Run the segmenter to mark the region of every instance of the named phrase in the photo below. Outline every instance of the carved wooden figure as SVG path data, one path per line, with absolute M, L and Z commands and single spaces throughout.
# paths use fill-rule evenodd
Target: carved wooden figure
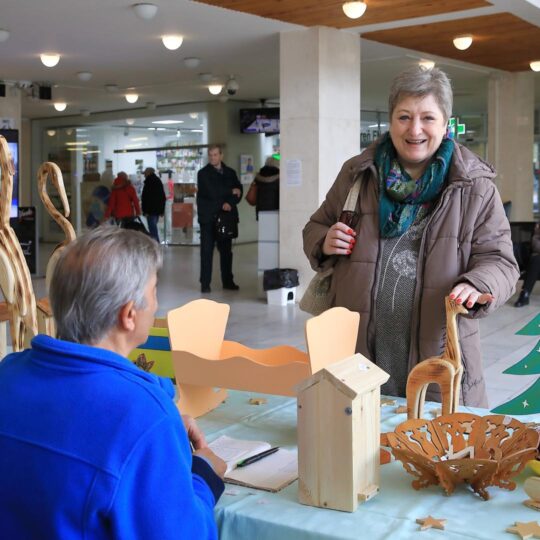
M 460 304 L 446 296 L 445 300 L 446 312 L 446 341 L 443 353 L 439 356 L 426 359 L 415 366 L 408 376 L 406 390 L 408 419 L 422 418 L 426 392 L 430 383 L 435 383 L 440 386 L 442 401 L 442 414 L 445 415 L 456 412 L 459 402 L 462 375 L 463 371 L 456 319 L 458 314 L 466 314 L 467 310 Z
M 1 174 L 0 201 L 0 286 L 6 302 L 9 315 L 10 329 L 13 351 L 18 351 L 23 349 L 37 332 L 36 305 L 30 273 L 19 242 L 9 222 L 12 199 L 14 167 L 8 145 L 4 137 L 0 136 L 0 170 Z
M 68 218 L 70 214 L 70 209 L 60 168 L 55 163 L 49 162 L 45 162 L 40 167 L 37 174 L 38 178 L 38 191 L 41 199 L 48 213 L 60 227 L 64 233 L 65 237 L 63 241 L 55 247 L 47 265 L 46 274 L 46 286 L 48 291 L 54 269 L 58 260 L 60 254 L 65 247 L 77 237 L 74 229 Z M 54 321 L 48 298 L 41 298 L 37 304 L 38 312 L 37 310 L 39 332 L 44 333 L 51 336 L 55 336 L 55 330 Z M 49 178 L 59 194 L 63 208 L 63 212 L 61 212 L 55 207 L 50 198 L 47 188 L 47 182 Z

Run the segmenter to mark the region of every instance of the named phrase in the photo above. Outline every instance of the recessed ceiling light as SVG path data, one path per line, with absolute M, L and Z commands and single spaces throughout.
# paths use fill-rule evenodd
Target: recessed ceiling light
M 208 88 L 209 92 L 213 95 L 219 95 L 223 88 L 223 85 L 221 84 L 212 84 L 208 86 Z
M 126 95 L 125 93 L 125 98 L 128 103 L 133 104 L 137 102 L 139 98 L 139 95 L 135 93 L 127 93 Z
M 140 18 L 145 20 L 149 20 L 153 18 L 156 14 L 158 9 L 157 5 L 150 3 L 139 3 L 133 5 L 132 8 L 136 15 Z
M 196 133 L 203 133 L 203 130 L 201 129 L 191 129 L 191 132 Z
M 457 37 L 453 39 L 453 43 L 456 48 L 460 50 L 464 50 L 468 49 L 471 45 L 473 41 L 473 37 L 470 35 L 464 35 L 462 36 L 457 36 Z
M 61 112 L 65 110 L 67 106 L 68 105 L 64 102 L 55 102 L 54 105 L 54 109 L 55 107 L 56 111 Z
M 89 141 L 87 140 L 85 141 L 74 141 L 68 142 L 64 143 L 68 146 L 85 145 L 89 144 Z
M 185 66 L 192 69 L 196 68 L 200 65 L 201 61 L 199 58 L 195 57 L 188 57 L 183 60 Z
M 176 124 L 180 124 L 185 122 L 182 120 L 159 120 L 157 121 L 152 121 L 152 124 L 171 125 Z
M 159 127 L 154 129 L 156 129 L 156 131 L 164 131 L 167 129 L 163 127 Z
M 135 123 L 135 119 L 131 118 L 127 118 L 125 121 L 127 125 L 133 125 Z
M 77 75 L 80 80 L 85 82 L 90 80 L 91 79 L 93 75 L 91 72 L 87 71 L 80 71 L 82 72 L 78 72 Z
M 47 67 L 52 67 L 56 66 L 59 62 L 60 58 L 60 55 L 56 53 L 41 53 L 40 56 L 41 62 Z
M 4 29 L 0 29 L 0 42 L 4 42 L 10 37 L 10 33 L 9 31 Z
M 540 71 L 540 61 L 531 61 L 530 63 L 530 67 L 533 71 L 537 72 Z
M 345 2 L 342 6 L 343 11 L 348 18 L 355 19 L 360 18 L 365 12 L 367 8 L 366 2 L 360 1 L 351 1 L 349 2 Z
M 181 46 L 183 41 L 183 37 L 180 35 L 164 35 L 161 37 L 163 45 L 168 49 L 171 50 L 176 50 Z
M 198 117 L 198 113 L 196 112 L 193 112 L 189 113 L 190 118 L 195 119 L 199 118 Z
M 56 133 L 57 132 L 53 129 L 49 129 L 51 130 L 47 130 L 47 135 L 51 137 L 53 137 Z

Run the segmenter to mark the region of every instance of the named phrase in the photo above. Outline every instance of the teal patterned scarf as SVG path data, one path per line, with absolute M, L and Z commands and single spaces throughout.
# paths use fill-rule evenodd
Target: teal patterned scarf
M 423 174 L 418 180 L 413 180 L 406 171 L 401 168 L 390 135 L 386 132 L 377 148 L 375 155 L 375 164 L 379 174 L 380 190 L 379 213 L 379 228 L 381 237 L 386 238 L 396 237 L 404 234 L 417 218 L 422 218 L 430 212 L 437 197 L 442 190 L 453 152 L 454 146 L 452 139 L 444 138 L 432 161 Z

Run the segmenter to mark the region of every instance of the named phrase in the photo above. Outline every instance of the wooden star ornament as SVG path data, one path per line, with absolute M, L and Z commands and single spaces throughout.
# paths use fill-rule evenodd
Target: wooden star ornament
M 515 525 L 506 529 L 506 531 L 520 536 L 522 540 L 527 540 L 533 538 L 540 539 L 540 525 L 535 521 L 530 522 L 515 522 Z
M 426 530 L 432 528 L 437 529 L 444 530 L 446 523 L 447 519 L 440 519 L 434 518 L 431 516 L 424 518 L 420 518 L 416 519 L 416 523 L 420 525 L 420 530 Z

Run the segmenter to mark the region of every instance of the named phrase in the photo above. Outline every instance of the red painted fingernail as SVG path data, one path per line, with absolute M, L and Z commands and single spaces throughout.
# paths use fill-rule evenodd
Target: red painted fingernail
M 354 245 L 356 242 L 355 238 L 352 238 L 350 242 L 350 243 Z
M 351 250 L 347 250 L 346 254 L 349 255 L 351 254 Z
M 459 304 L 460 304 L 464 301 L 460 298 L 455 301 Z
M 351 235 L 351 233 L 352 235 L 354 231 L 352 229 L 348 229 L 347 233 Z

